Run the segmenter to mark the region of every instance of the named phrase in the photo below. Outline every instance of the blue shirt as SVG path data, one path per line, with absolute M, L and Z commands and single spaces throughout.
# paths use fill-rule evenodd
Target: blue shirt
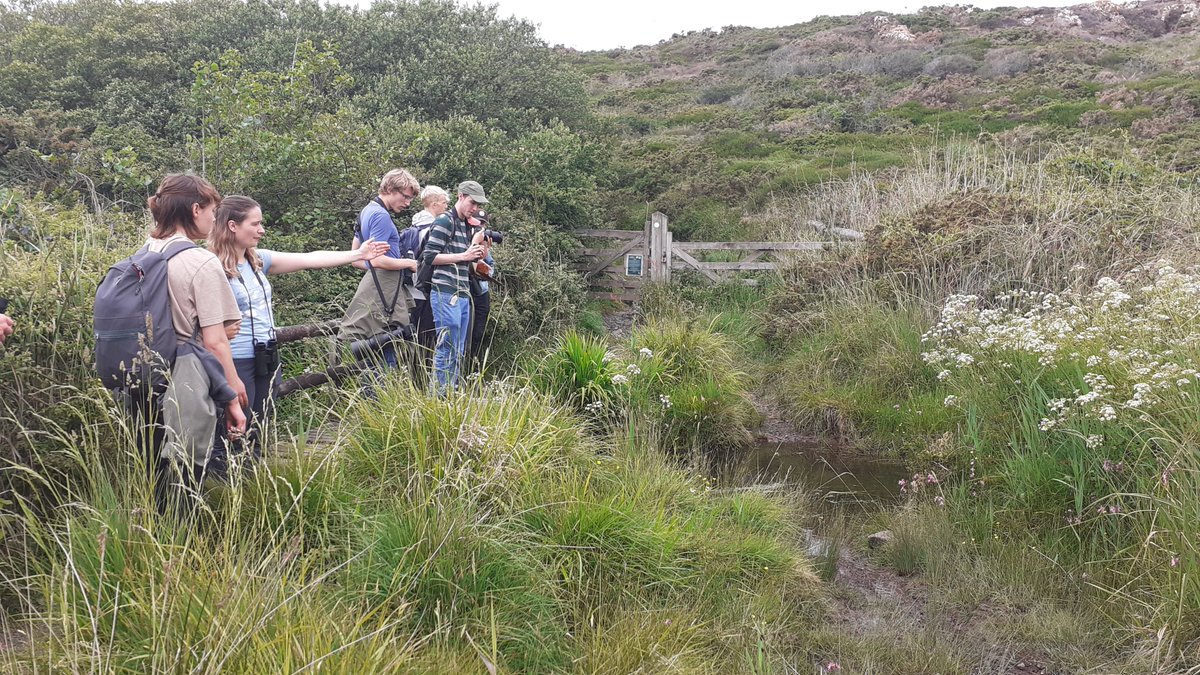
M 390 245 L 388 256 L 397 259 L 401 259 L 403 252 L 400 247 L 400 235 L 387 209 L 376 200 L 372 200 L 360 211 L 359 220 L 362 237 L 362 241 L 373 239 L 380 242 L 385 241 Z
M 264 343 L 275 336 L 274 318 L 271 309 L 271 285 L 266 275 L 272 263 L 272 252 L 260 249 L 257 251 L 263 262 L 263 268 L 256 276 L 248 260 L 241 262 L 238 267 L 239 277 L 228 280 L 242 317 L 240 330 L 231 343 L 232 355 L 234 359 L 248 359 L 254 356 L 254 341 Z

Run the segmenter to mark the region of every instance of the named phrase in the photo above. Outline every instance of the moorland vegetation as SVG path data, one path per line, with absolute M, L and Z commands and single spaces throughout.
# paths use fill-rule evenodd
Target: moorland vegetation
M 3 556 L 6 664 L 14 670 L 208 671 L 806 672 L 836 664 L 850 672 L 996 672 L 1028 660 L 1065 672 L 1187 672 L 1200 664 L 1200 500 L 1197 228 L 1200 112 L 1198 8 L 1189 2 L 1097 3 L 1063 10 L 935 8 L 908 15 L 827 16 L 795 27 L 699 31 L 635 49 L 582 53 L 543 45 L 533 26 L 483 7 L 382 2 L 360 10 L 309 2 L 75 2 L 5 3 L 0 9 L 0 288 L 20 326 L 0 357 Z M 158 516 L 125 425 L 91 371 L 90 301 L 103 271 L 144 237 L 144 200 L 164 171 L 190 169 L 262 203 L 271 245 L 286 249 L 341 248 L 380 173 L 404 165 L 428 183 L 484 182 L 509 238 L 495 252 L 506 281 L 496 288 L 496 361 L 460 395 L 438 400 L 399 381 L 373 402 L 332 386 L 284 400 L 270 462 L 210 492 L 194 518 Z M 817 258 L 796 256 L 755 288 L 681 280 L 645 292 L 628 338 L 608 335 L 572 268 L 576 227 L 639 227 L 649 209 L 667 212 L 680 239 L 812 240 L 816 223 L 864 231 L 864 243 Z M 799 430 L 906 459 L 912 470 L 900 507 L 851 519 L 833 518 L 798 496 L 727 490 L 702 477 L 712 458 L 736 458 L 758 421 L 754 401 L 774 408 Z M 896 539 L 871 560 L 927 585 L 924 627 L 857 632 L 831 609 L 839 547 L 805 551 L 804 525 L 852 548 L 851 533 L 889 526 Z M 336 317 L 357 283 L 353 271 L 296 274 L 276 284 L 282 324 Z M 284 355 L 289 374 L 321 366 L 325 346 L 307 342 Z M 307 431 L 336 427 L 333 441 L 310 446 Z

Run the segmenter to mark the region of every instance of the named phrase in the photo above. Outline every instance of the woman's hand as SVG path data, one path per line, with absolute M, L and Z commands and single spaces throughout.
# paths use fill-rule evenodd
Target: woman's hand
M 390 251 L 390 244 L 386 242 L 378 242 L 373 239 L 367 239 L 357 250 L 360 261 L 369 261 L 386 254 Z
M 5 314 L 0 314 L 0 344 L 3 344 L 6 338 L 13 333 L 15 329 L 15 325 L 12 319 Z
M 227 382 L 236 393 L 236 397 L 235 401 L 242 407 L 249 407 L 248 395 L 244 384 L 238 377 L 234 377 Z
M 241 406 L 236 399 L 226 404 L 226 416 L 225 418 L 227 430 L 230 438 L 238 438 L 246 431 L 247 420 Z

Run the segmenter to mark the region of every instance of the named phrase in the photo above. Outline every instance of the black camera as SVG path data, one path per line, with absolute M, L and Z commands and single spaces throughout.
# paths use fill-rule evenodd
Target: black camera
M 496 220 L 494 214 L 479 212 L 475 218 L 478 222 L 478 226 L 483 227 L 483 237 L 492 244 L 502 244 L 504 236 L 503 232 L 494 229 L 490 229 L 490 226 L 494 225 Z
M 277 346 L 277 340 L 271 339 L 266 342 L 256 342 L 254 345 L 254 371 L 256 377 L 268 377 L 273 376 L 280 366 L 280 359 Z

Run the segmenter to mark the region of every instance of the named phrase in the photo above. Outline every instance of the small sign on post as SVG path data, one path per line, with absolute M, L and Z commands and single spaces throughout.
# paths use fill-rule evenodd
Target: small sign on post
M 643 275 L 643 265 L 644 257 L 640 254 L 627 254 L 625 258 L 625 272 L 626 276 L 637 276 L 639 277 Z

